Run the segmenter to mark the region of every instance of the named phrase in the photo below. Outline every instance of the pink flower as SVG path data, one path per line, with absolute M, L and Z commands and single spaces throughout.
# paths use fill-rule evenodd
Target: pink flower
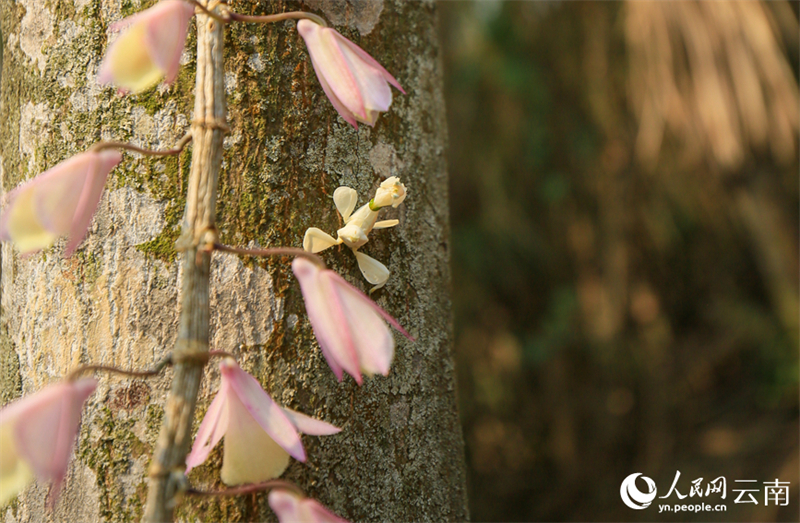
M 388 110 L 392 101 L 392 94 L 388 82 L 405 94 L 397 80 L 366 52 L 333 29 L 302 18 L 297 24 L 298 31 L 305 41 L 316 73 L 325 93 L 340 115 L 350 124 L 357 128 L 357 121 L 373 126 L 379 114 Z
M 347 521 L 337 516 L 315 500 L 310 498 L 300 496 L 287 490 L 279 489 L 274 489 L 269 493 L 268 500 L 270 506 L 277 515 L 280 523 L 348 523 Z
M 63 382 L 46 387 L 37 393 L 13 403 L 0 410 L 0 506 L 14 498 L 35 476 L 41 481 L 53 481 L 56 497 L 65 476 L 70 456 L 78 433 L 81 412 L 84 402 L 95 389 L 97 382 L 92 378 L 71 382 Z
M 59 164 L 12 191 L 7 198 L 7 204 L 0 217 L 0 240 L 14 242 L 24 255 L 51 246 L 59 236 L 70 235 L 64 256 L 69 257 L 83 239 L 102 194 L 103 188 L 109 173 L 121 160 L 121 154 L 116 150 L 105 149 L 97 152 L 91 150 L 77 155 Z
M 171 83 L 177 75 L 181 55 L 185 45 L 189 22 L 194 14 L 194 6 L 184 0 L 163 0 L 147 10 L 113 24 L 111 30 L 127 27 L 126 31 L 111 45 L 101 64 L 98 81 L 103 84 L 112 83 L 120 87 L 120 91 L 138 93 L 155 85 L 166 75 L 166 83 Z
M 225 441 L 221 479 L 226 485 L 233 485 L 262 482 L 279 476 L 287 468 L 290 455 L 300 461 L 306 461 L 306 456 L 298 432 L 313 435 L 329 435 L 338 433 L 341 429 L 327 423 L 288 409 L 279 407 L 262 388 L 256 379 L 241 369 L 233 359 L 227 358 L 220 363 L 221 377 L 220 391 L 212 402 L 201 424 L 192 449 L 186 460 L 187 472 L 204 462 L 212 450 L 224 435 Z
M 389 323 L 409 339 L 415 341 L 399 324 L 394 318 L 384 311 L 365 295 L 333 271 L 321 268 L 305 258 L 297 258 L 293 261 L 292 269 L 300 284 L 310 322 L 321 349 L 330 367 L 341 382 L 344 370 L 361 385 L 362 381 L 361 371 L 369 375 L 378 373 L 387 376 L 394 354 L 394 339 L 385 322 Z

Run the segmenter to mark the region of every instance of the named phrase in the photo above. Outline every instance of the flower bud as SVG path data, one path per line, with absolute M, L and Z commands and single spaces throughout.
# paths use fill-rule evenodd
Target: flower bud
M 62 382 L 47 387 L 36 393 L 10 404 L 0 410 L 0 506 L 11 500 L 36 477 L 41 481 L 53 481 L 54 502 L 67 471 L 69 461 L 79 430 L 81 413 L 85 401 L 95 390 L 97 383 L 95 379 L 90 378 L 72 382 Z
M 322 269 L 306 259 L 297 257 L 292 264 L 292 269 L 300 285 L 310 323 L 325 358 L 337 378 L 341 381 L 344 372 L 350 373 L 359 385 L 363 382 L 362 372 L 368 375 L 379 374 L 388 375 L 394 352 L 395 341 L 386 323 L 413 341 L 413 337 L 404 330 L 397 321 L 361 292 L 332 270 Z
M 100 151 L 89 150 L 64 161 L 10 192 L 6 199 L 7 203 L 0 216 L 0 240 L 13 242 L 23 255 L 49 247 L 61 236 L 68 234 L 69 238 L 64 257 L 70 256 L 80 243 L 85 235 L 101 197 L 105 183 L 110 172 L 121 160 L 121 154 L 116 150 L 105 149 Z
M 325 93 L 337 111 L 347 122 L 356 127 L 358 122 L 373 126 L 381 112 L 387 111 L 392 101 L 391 84 L 404 93 L 403 89 L 394 77 L 366 52 L 333 29 L 321 26 L 311 21 L 303 19 L 297 23 L 298 31 L 306 43 L 314 69 Z
M 182 0 L 164 0 L 152 7 L 112 25 L 112 31 L 125 26 L 126 31 L 110 46 L 101 64 L 98 80 L 103 84 L 112 83 L 118 86 L 122 92 L 141 92 L 157 84 L 164 76 L 169 84 L 175 79 L 180 63 L 180 58 L 185 45 L 189 22 L 194 14 L 194 5 Z

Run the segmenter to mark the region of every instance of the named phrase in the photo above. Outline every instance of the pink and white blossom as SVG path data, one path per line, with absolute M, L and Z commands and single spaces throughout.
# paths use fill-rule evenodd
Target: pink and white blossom
M 301 496 L 288 490 L 282 489 L 274 489 L 269 493 L 268 500 L 270 506 L 278 517 L 280 523 L 349 523 L 335 514 L 313 499 Z
M 69 239 L 64 256 L 69 257 L 83 239 L 101 197 L 105 183 L 110 172 L 122 159 L 118 150 L 105 149 L 100 151 L 88 151 L 77 155 L 59 164 L 8 193 L 6 206 L 0 215 L 0 240 L 13 242 L 23 255 L 51 246 L 59 236 L 68 235 Z
M 91 378 L 70 382 L 63 382 L 49 386 L 34 394 L 13 403 L 0 410 L 0 506 L 12 499 L 35 478 L 53 482 L 53 491 L 58 495 L 78 432 L 83 404 L 96 387 L 97 381 Z
M 112 32 L 124 28 L 126 29 L 110 46 L 100 66 L 98 81 L 103 84 L 113 84 L 119 87 L 120 91 L 136 93 L 141 92 L 155 85 L 163 78 L 169 85 L 176 78 L 187 35 L 189 22 L 194 14 L 194 6 L 183 0 L 163 0 L 150 8 L 116 23 L 111 26 Z
M 398 81 L 390 74 L 373 58 L 361 48 L 344 37 L 332 28 L 324 27 L 309 20 L 298 20 L 297 28 L 306 43 L 316 74 L 325 93 L 337 111 L 347 122 L 356 127 L 358 121 L 374 127 L 379 114 L 388 110 L 392 101 L 391 84 L 405 94 Z
M 226 485 L 235 485 L 262 482 L 276 477 L 283 473 L 289 464 L 289 455 L 302 462 L 307 458 L 298 433 L 329 436 L 342 430 L 330 424 L 277 405 L 263 389 L 256 379 L 241 369 L 233 359 L 227 358 L 220 363 L 221 379 L 220 390 L 212 402 L 200 426 L 192 449 L 186 460 L 187 472 L 204 462 L 212 450 L 223 437 L 225 437 L 221 478 Z
M 394 339 L 386 323 L 387 322 L 409 339 L 414 340 L 399 324 L 396 320 L 365 295 L 332 270 L 323 269 L 307 259 L 297 257 L 292 264 L 292 269 L 300 284 L 310 322 L 324 356 L 337 378 L 341 381 L 344 371 L 351 375 L 357 383 L 362 384 L 362 372 L 368 375 L 377 374 L 387 375 L 394 355 Z

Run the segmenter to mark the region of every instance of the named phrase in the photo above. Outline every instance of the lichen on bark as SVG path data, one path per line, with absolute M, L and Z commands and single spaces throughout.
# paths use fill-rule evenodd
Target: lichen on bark
M 400 219 L 400 226 L 373 234 L 364 251 L 389 266 L 393 277 L 374 298 L 418 338 L 415 344 L 398 337 L 397 355 L 390 376 L 372 378 L 360 389 L 350 378 L 339 384 L 325 364 L 307 321 L 300 291 L 285 260 L 216 257 L 213 263 L 211 349 L 233 351 L 278 402 L 343 427 L 340 436 L 304 439 L 310 462 L 292 464 L 285 476 L 340 514 L 359 521 L 466 520 L 462 438 L 457 418 L 451 353 L 444 108 L 433 2 L 378 2 L 363 14 L 344 6 L 334 27 L 375 56 L 406 87 L 374 127 L 351 128 L 338 116 L 322 92 L 293 21 L 269 25 L 231 25 L 226 32 L 226 76 L 231 134 L 226 140 L 216 219 L 222 241 L 235 245 L 300 246 L 305 229 L 313 225 L 332 232 L 341 226 L 330 195 L 339 184 L 355 187 L 364 202 L 385 176 L 398 175 L 412 192 L 403 205 L 385 216 Z M 3 399 L 37 390 L 83 361 L 145 368 L 169 351 L 175 342 L 179 262 L 173 246 L 182 215 L 191 150 L 178 158 L 150 159 L 128 154 L 113 174 L 87 239 L 73 259 L 61 260 L 62 245 L 22 260 L 8 245 L 2 249 L 2 323 L 9 328 L 8 344 L 0 344 Z M 0 169 L 5 190 L 103 139 L 126 140 L 153 148 L 168 148 L 189 128 L 194 86 L 194 30 L 190 35 L 176 84 L 122 99 L 95 82 L 98 65 L 109 39 L 108 24 L 150 5 L 153 1 L 74 0 L 37 2 L 52 28 L 22 46 L 22 21 L 33 4 L 0 0 L 5 49 L 0 104 Z M 62 499 L 53 515 L 46 515 L 42 486 L 29 488 L 8 511 L 13 521 L 38 521 L 50 519 L 133 521 L 141 516 L 147 461 L 157 435 L 168 379 L 147 381 L 147 394 L 130 392 L 144 382 L 104 377 L 86 410 L 79 444 Z M 264 495 L 206 501 L 183 500 L 177 512 L 180 520 L 251 521 L 272 518 Z M 362 289 L 367 288 L 348 249 L 323 253 L 328 264 Z M 230 1 L 239 13 L 260 14 L 313 7 L 297 2 Z M 198 487 L 219 488 L 220 449 L 189 477 Z M 197 424 L 217 387 L 219 373 L 209 366 L 201 391 Z

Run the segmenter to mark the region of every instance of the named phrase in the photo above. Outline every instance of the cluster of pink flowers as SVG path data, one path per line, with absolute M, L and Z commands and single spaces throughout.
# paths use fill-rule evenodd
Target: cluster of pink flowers
M 246 373 L 232 358 L 225 358 L 219 365 L 221 376 L 220 389 L 208 409 L 186 461 L 186 473 L 203 463 L 217 444 L 225 438 L 221 479 L 227 485 L 258 483 L 278 477 L 286 470 L 291 457 L 303 462 L 307 459 L 299 434 L 334 435 L 341 430 L 328 423 L 277 405 L 254 377 Z M 5 196 L 5 206 L 0 216 L 0 240 L 13 242 L 23 255 L 50 247 L 61 236 L 69 237 L 63 255 L 69 257 L 85 237 L 110 172 L 121 162 L 121 153 L 111 144 L 78 154 L 23 184 Z M 396 346 L 388 324 L 413 340 L 397 321 L 338 274 L 300 256 L 291 264 L 303 295 L 309 319 L 324 357 L 340 382 L 345 372 L 362 385 L 363 375 L 388 374 Z M 10 500 L 34 478 L 53 482 L 57 497 L 79 429 L 82 406 L 97 385 L 93 378 L 57 383 L 0 410 L 0 506 Z M 177 76 L 190 22 L 196 6 L 187 0 L 162 0 L 153 7 L 110 26 L 121 33 L 109 48 L 99 70 L 99 82 L 116 85 L 120 93 L 140 93 L 164 80 L 170 84 Z M 380 113 L 388 110 L 392 101 L 391 85 L 404 92 L 397 80 L 366 52 L 333 29 L 303 18 L 297 24 L 298 33 L 306 43 L 317 78 L 333 106 L 345 121 L 357 128 L 359 122 L 374 126 Z M 360 244 L 345 232 L 339 238 L 355 251 L 373 228 L 396 226 L 397 220 L 375 223 L 376 210 L 383 206 L 397 206 L 405 197 L 405 187 L 394 178 L 382 184 L 375 198 L 348 222 L 351 230 L 365 237 Z M 269 503 L 281 521 L 345 522 L 318 503 L 291 490 L 275 489 L 269 494 Z M 360 268 L 372 283 L 384 284 L 389 274 L 384 265 L 358 252 Z M 340 191 L 337 206 L 348 206 L 346 221 L 354 209 L 356 196 Z M 337 241 L 319 235 L 317 241 Z
M 108 174 L 122 160 L 118 151 L 105 150 L 98 152 L 88 151 L 62 162 L 9 194 L 0 221 L 0 240 L 13 241 L 24 255 L 50 246 L 61 236 L 68 234 L 70 239 L 64 254 L 70 256 L 83 238 L 99 201 Z M 112 31 L 125 30 L 111 45 L 100 67 L 98 79 L 99 83 L 116 85 L 121 93 L 138 93 L 153 87 L 163 79 L 169 84 L 176 79 L 187 35 L 190 20 L 194 15 L 194 6 L 185 0 L 163 0 L 151 8 L 112 25 Z M 302 18 L 297 24 L 298 32 L 306 42 L 315 72 L 326 95 L 344 120 L 356 127 L 358 121 L 374 127 L 379 114 L 388 110 L 393 100 L 389 84 L 404 92 L 397 80 L 366 52 L 334 30 Z

